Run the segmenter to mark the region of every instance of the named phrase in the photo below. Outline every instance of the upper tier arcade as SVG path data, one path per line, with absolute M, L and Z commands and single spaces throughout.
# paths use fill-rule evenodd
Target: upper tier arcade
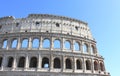
M 25 32 L 42 32 L 57 33 L 66 34 L 70 35 L 77 36 L 91 40 L 95 41 L 94 40 L 94 38 L 93 38 L 89 28 L 87 24 L 88 23 L 86 23 L 82 21 L 66 17 L 62 16 L 58 16 L 45 14 L 31 14 L 26 18 L 21 18 L 15 19 L 15 18 L 11 16 L 5 17 L 0 18 L 0 33 L 3 34 L 10 32 L 9 33 Z

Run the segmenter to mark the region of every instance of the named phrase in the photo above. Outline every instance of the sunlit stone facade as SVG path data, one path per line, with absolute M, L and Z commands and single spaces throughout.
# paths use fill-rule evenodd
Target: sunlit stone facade
M 5 17 L 0 18 L 0 76 L 110 76 L 108 72 L 106 72 L 104 64 L 104 59 L 103 57 L 99 55 L 96 45 L 96 42 L 91 33 L 87 23 L 86 23 L 82 21 L 66 17 L 44 14 L 30 14 L 28 17 L 24 18 L 19 18 L 15 19 L 15 18 L 11 16 Z

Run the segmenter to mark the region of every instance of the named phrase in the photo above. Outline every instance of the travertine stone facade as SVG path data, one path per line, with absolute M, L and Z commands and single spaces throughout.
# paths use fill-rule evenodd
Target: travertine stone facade
M 66 17 L 44 14 L 31 14 L 26 18 L 24 18 L 16 19 L 12 16 L 0 18 L 0 76 L 110 76 L 108 72 L 106 72 L 104 64 L 104 59 L 103 57 L 99 55 L 98 50 L 97 52 L 96 42 L 92 36 L 90 29 L 88 26 L 88 24 L 82 21 Z

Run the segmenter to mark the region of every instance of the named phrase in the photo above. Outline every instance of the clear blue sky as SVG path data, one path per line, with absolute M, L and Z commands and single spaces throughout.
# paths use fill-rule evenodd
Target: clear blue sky
M 97 42 L 97 47 L 100 54 L 105 58 L 105 62 L 106 70 L 110 72 L 111 74 L 111 76 L 118 76 L 120 71 L 119 72 L 120 66 L 120 45 L 120 24 L 120 0 L 1 0 L 0 3 L 0 17 L 7 16 L 11 15 L 16 17 L 17 18 L 26 17 L 28 14 L 33 13 L 45 13 L 50 14 L 61 15 L 70 17 L 78 19 L 84 21 L 88 23 L 93 35 Z

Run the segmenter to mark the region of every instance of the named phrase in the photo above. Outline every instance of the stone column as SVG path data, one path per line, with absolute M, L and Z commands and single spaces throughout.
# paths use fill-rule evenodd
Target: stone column
M 3 57 L 1 66 L 1 70 L 4 70 L 4 68 L 6 64 L 5 60 L 6 62 L 6 56 L 3 55 L 2 57 Z
M 19 37 L 18 40 L 17 45 L 17 49 L 18 51 L 21 47 L 21 41 Z
M 32 47 L 32 41 L 31 37 L 29 37 L 28 44 L 28 49 L 30 50 Z
M 29 67 L 29 58 L 27 54 L 26 53 L 26 58 L 25 65 L 25 69 L 26 71 Z
M 61 41 L 61 51 L 65 50 L 64 49 L 64 38 L 62 38 Z
M 49 63 L 50 67 L 49 66 L 51 72 L 53 68 L 53 57 L 54 56 L 50 55 L 50 60 L 49 58 L 50 64 Z
M 76 61 L 74 56 L 73 58 L 73 72 L 75 72 L 76 68 Z
M 82 41 L 80 46 L 81 50 L 81 53 L 83 53 L 83 43 Z
M 39 49 L 43 48 L 42 47 L 43 40 L 42 39 L 44 38 L 40 37 L 40 45 Z
M 86 65 L 85 58 L 83 58 L 83 63 L 82 68 L 83 66 L 83 72 L 86 72 Z
M 15 70 L 17 65 L 16 56 L 15 54 L 14 58 L 12 70 Z
M 71 49 L 72 53 L 74 49 L 74 43 L 72 39 L 71 42 L 71 46 L 70 44 Z
M 62 65 L 61 69 L 62 67 L 62 73 L 65 69 L 65 60 L 63 55 L 62 57 Z
M 92 74 L 94 71 L 94 62 L 92 58 L 91 60 L 91 68 Z
M 10 42 L 11 44 L 11 39 L 8 39 L 7 44 L 6 50 L 7 49 L 8 50 L 11 46 Z
M 41 69 L 41 60 L 42 62 L 41 58 L 40 53 L 38 56 L 38 70 Z
M 51 36 L 50 41 L 51 41 L 50 44 L 50 49 L 51 51 L 54 47 L 54 41 L 52 40 L 54 40 Z

